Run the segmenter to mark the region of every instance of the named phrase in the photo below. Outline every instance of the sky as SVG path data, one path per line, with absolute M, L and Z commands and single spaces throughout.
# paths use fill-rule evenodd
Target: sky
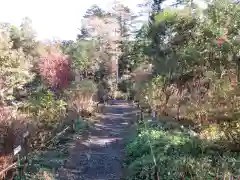
M 2 9 L 1 7 L 0 16 L 0 22 L 8 22 L 14 25 L 20 25 L 23 18 L 27 16 L 32 20 L 33 24 L 33 28 L 37 31 L 38 39 L 44 40 L 46 39 L 57 38 L 69 40 L 71 39 L 74 40 L 81 26 L 81 21 L 82 17 L 88 8 L 93 4 L 97 4 L 101 7 L 106 8 L 112 0 L 0 0 Z M 139 0 L 130 0 L 126 1 L 122 0 L 123 2 L 131 8 L 136 10 L 136 4 L 139 3 Z
M 96 4 L 105 9 L 110 6 L 108 5 L 114 0 L 0 0 L 2 7 L 0 13 L 0 22 L 7 22 L 17 26 L 19 26 L 21 22 L 24 17 L 29 17 L 32 21 L 33 27 L 37 33 L 37 37 L 39 40 L 43 40 L 55 38 L 65 40 L 74 40 L 79 32 L 79 28 L 81 28 L 81 20 L 86 11 L 91 5 Z M 138 12 L 137 4 L 141 3 L 144 0 L 120 0 L 125 5 L 126 5 L 135 12 Z M 172 0 L 168 0 L 170 4 Z

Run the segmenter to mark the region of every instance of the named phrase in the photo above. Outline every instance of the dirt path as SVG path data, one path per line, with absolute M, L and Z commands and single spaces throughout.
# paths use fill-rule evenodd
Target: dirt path
M 130 133 L 129 124 L 130 119 L 134 118 L 135 113 L 133 108 L 127 103 L 123 101 L 115 101 L 113 104 L 106 107 L 106 110 L 100 122 L 94 125 L 94 127 L 89 130 L 89 136 L 84 140 L 77 136 L 70 154 L 70 159 L 66 163 L 64 168 L 60 171 L 58 179 L 63 180 L 119 180 L 123 177 L 122 161 L 124 146 L 124 141 Z

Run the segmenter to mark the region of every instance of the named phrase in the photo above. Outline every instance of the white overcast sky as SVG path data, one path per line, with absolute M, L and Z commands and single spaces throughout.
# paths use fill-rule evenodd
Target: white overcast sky
M 1 7 L 0 16 L 0 22 L 8 22 L 14 25 L 20 25 L 22 19 L 27 16 L 32 20 L 33 24 L 33 28 L 37 31 L 38 39 L 44 40 L 45 39 L 50 39 L 54 37 L 62 39 L 75 39 L 81 25 L 81 21 L 82 17 L 88 8 L 93 4 L 97 4 L 101 7 L 106 8 L 112 0 L 0 0 Z M 137 4 L 141 3 L 144 0 L 121 0 L 121 2 L 129 7 L 136 12 L 138 11 Z M 170 0 L 168 1 L 174 1 Z

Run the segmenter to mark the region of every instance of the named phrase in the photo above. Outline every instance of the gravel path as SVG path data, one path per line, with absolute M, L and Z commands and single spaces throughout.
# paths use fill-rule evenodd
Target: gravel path
M 76 137 L 73 148 L 72 148 L 69 159 L 66 163 L 64 168 L 60 170 L 59 177 L 58 179 L 63 180 L 120 180 L 123 176 L 122 161 L 124 146 L 124 139 L 128 136 L 130 132 L 129 125 L 129 120 L 133 119 L 135 114 L 135 110 L 127 103 L 123 101 L 114 101 L 112 105 L 106 106 L 106 110 L 102 117 L 100 122 L 94 125 L 94 127 L 89 130 L 89 136 L 84 141 L 81 137 Z

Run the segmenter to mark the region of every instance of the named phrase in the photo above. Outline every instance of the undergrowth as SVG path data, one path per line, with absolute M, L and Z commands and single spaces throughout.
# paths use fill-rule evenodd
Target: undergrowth
M 240 176 L 240 153 L 220 152 L 210 148 L 211 143 L 204 140 L 200 140 L 197 136 L 193 136 L 188 130 L 180 127 L 169 128 L 169 125 L 161 123 L 154 124 L 149 122 L 146 124 L 139 124 L 136 137 L 126 146 L 126 157 L 125 164 L 129 172 L 127 180 L 153 180 L 157 179 L 155 175 L 157 170 L 158 173 L 161 180 L 189 179 L 193 180 L 220 179 L 231 179 L 229 178 L 238 179 Z M 156 167 L 155 169 L 153 158 L 156 158 Z M 153 153 L 151 153 L 150 144 L 153 148 Z
M 27 167 L 26 176 L 27 180 L 40 180 L 45 179 L 54 180 L 58 178 L 59 176 L 59 170 L 62 169 L 69 158 L 69 147 L 73 146 L 74 144 L 74 139 L 78 136 L 84 134 L 88 129 L 90 124 L 88 122 L 82 121 L 81 122 L 76 128 L 76 129 L 74 133 L 69 132 L 68 130 L 66 133 L 59 137 L 43 150 L 40 150 L 36 152 L 30 153 L 29 158 L 28 156 L 29 162 L 29 163 Z

